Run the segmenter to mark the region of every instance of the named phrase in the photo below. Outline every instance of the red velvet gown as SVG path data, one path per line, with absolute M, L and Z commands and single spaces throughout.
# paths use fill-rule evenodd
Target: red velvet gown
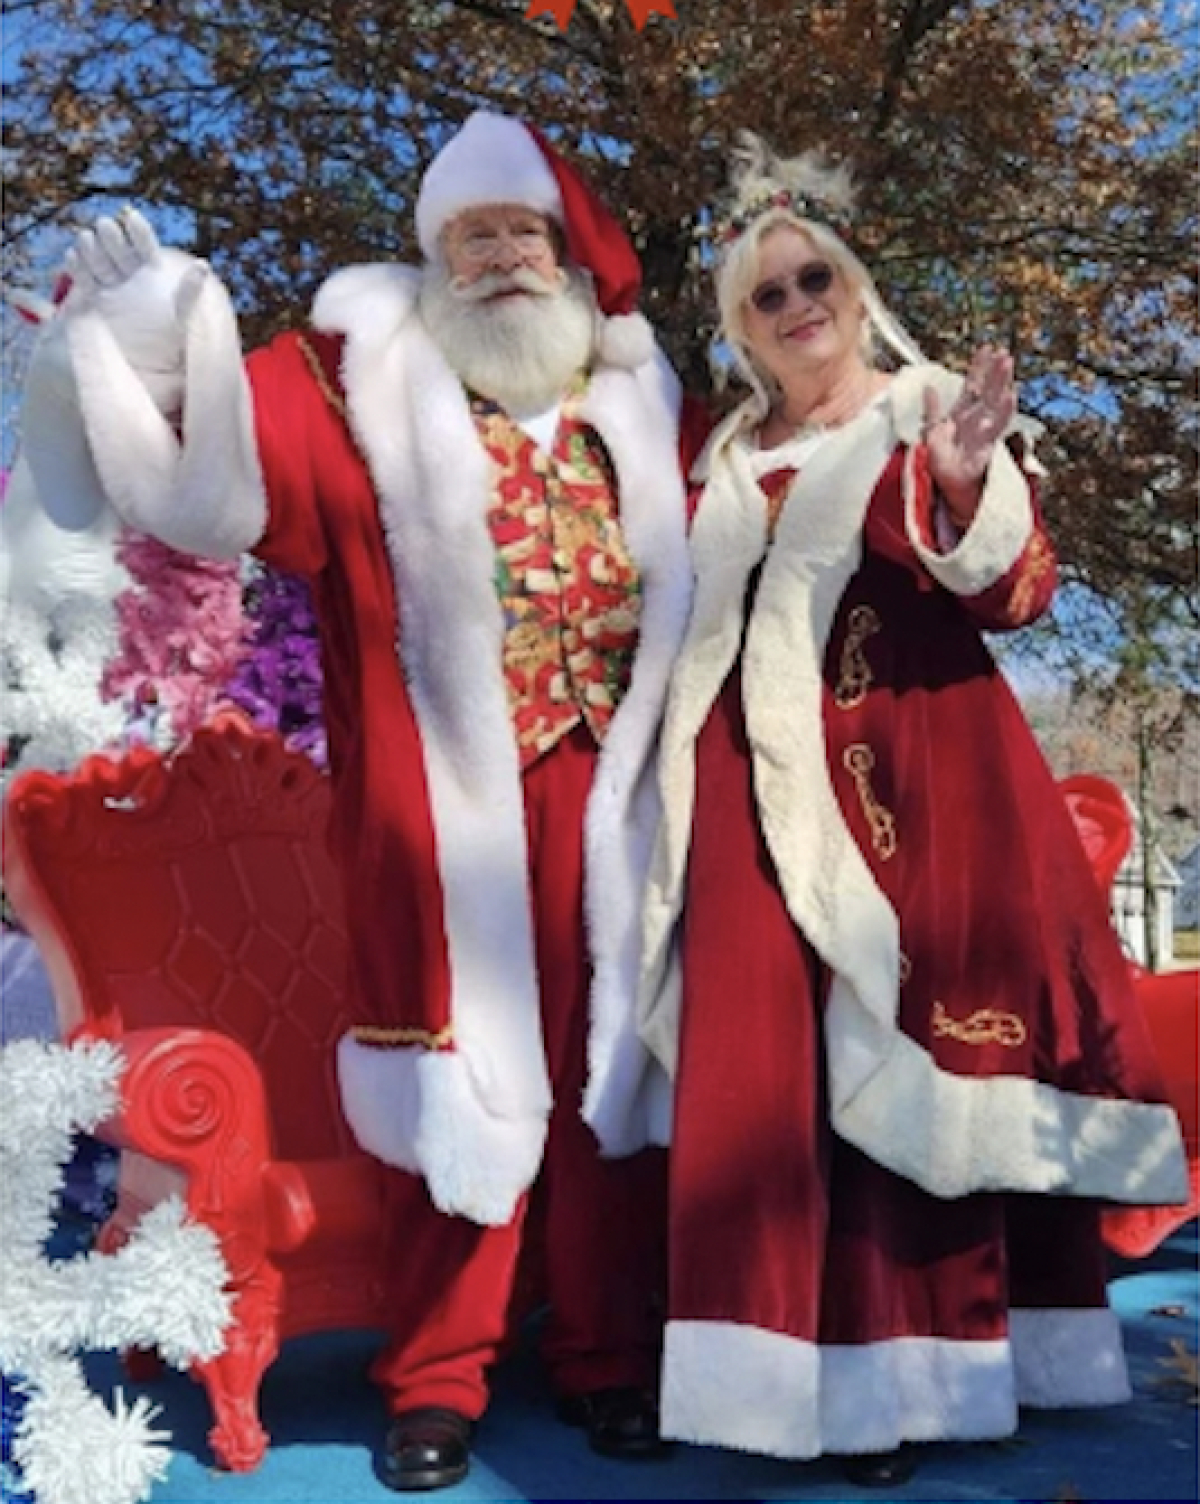
M 1129 1395 L 1118 1324 L 1106 1305 L 1106 1271 L 1095 1199 L 991 1191 L 939 1197 L 856 1147 L 830 1124 L 830 968 L 794 915 L 764 830 L 762 776 L 747 728 L 744 672 L 755 647 L 747 633 L 765 564 L 758 566 L 745 593 L 742 646 L 696 736 L 693 810 L 678 940 L 682 983 L 672 1157 L 670 1307 L 664 1363 L 664 1432 L 677 1438 L 791 1457 L 883 1451 L 907 1440 L 998 1438 L 1015 1430 L 1018 1405 L 1110 1404 Z M 1049 599 L 1054 567 L 1040 525 L 996 589 L 965 603 L 931 581 L 905 539 L 902 454 L 894 454 L 870 496 L 861 557 L 838 604 L 822 657 L 825 752 L 841 815 L 901 923 L 899 1030 L 951 1071 L 1051 1079 L 1090 1093 L 1162 1102 L 1162 1089 L 1103 904 L 1054 782 L 976 627 L 1027 621 Z M 917 1095 L 899 1113 L 935 1139 L 955 1126 L 931 1121 L 931 1103 Z

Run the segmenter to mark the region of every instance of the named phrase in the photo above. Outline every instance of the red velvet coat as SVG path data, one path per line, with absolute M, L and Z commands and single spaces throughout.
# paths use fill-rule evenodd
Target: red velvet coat
M 339 1068 L 347 1114 L 363 1147 L 426 1178 L 437 1205 L 484 1222 L 504 1222 L 538 1169 L 550 1105 L 531 926 L 520 769 L 501 667 L 503 626 L 488 519 L 490 469 L 462 388 L 421 322 L 417 270 L 382 264 L 344 270 L 323 286 L 313 310 L 314 341 L 285 337 L 243 365 L 235 318 L 222 287 L 202 271 L 185 331 L 183 437 L 165 420 L 99 307 L 71 317 L 69 342 L 87 437 L 107 497 L 129 523 L 186 550 L 231 557 L 246 549 L 311 579 L 319 609 L 335 792 L 332 838 L 346 877 L 360 1027 L 340 1043 Z M 598 432 L 615 466 L 622 533 L 642 579 L 640 634 L 629 687 L 607 730 L 587 813 L 585 905 L 593 971 L 585 1116 L 608 1154 L 628 1154 L 646 1142 L 660 1071 L 636 1034 L 639 906 L 658 805 L 651 761 L 671 662 L 683 631 L 690 593 L 684 494 L 678 459 L 679 386 L 659 354 L 634 367 L 600 364 L 590 375 L 580 417 Z M 175 291 L 163 290 L 172 331 Z

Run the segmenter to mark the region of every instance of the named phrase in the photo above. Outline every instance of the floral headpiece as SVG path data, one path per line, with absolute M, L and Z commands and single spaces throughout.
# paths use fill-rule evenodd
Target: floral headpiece
M 774 209 L 783 209 L 801 218 L 824 223 L 844 235 L 848 227 L 848 220 L 834 211 L 831 207 L 804 193 L 783 188 L 778 188 L 760 193 L 745 204 L 714 219 L 712 238 L 718 246 L 727 246 L 736 240 L 760 218 Z
M 828 226 L 840 235 L 846 235 L 850 227 L 853 193 L 847 169 L 827 165 L 819 152 L 811 151 L 787 160 L 776 156 L 761 138 L 749 132 L 740 132 L 732 155 L 730 194 L 726 209 L 716 212 L 707 235 L 719 249 L 727 249 L 763 216 L 777 209 Z

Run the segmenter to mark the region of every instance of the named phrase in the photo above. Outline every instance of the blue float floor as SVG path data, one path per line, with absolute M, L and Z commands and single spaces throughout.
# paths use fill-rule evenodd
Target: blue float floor
M 1124 1327 L 1134 1389 L 1133 1403 L 1112 1410 L 1028 1413 L 1016 1438 L 999 1444 L 933 1446 L 923 1449 L 920 1471 L 908 1486 L 885 1493 L 854 1489 L 827 1460 L 801 1464 L 680 1446 L 668 1460 L 638 1464 L 611 1462 L 590 1454 L 580 1435 L 555 1421 L 537 1364 L 520 1354 L 497 1373 L 492 1404 L 478 1431 L 474 1465 L 465 1483 L 434 1496 L 443 1501 L 644 1500 L 832 1501 L 877 1498 L 912 1500 L 1031 1500 L 1054 1504 L 1099 1500 L 1196 1500 L 1198 1496 L 1196 1383 L 1188 1383 L 1178 1353 L 1196 1356 L 1199 1295 L 1197 1225 L 1192 1223 L 1141 1264 L 1114 1264 L 1110 1293 Z M 173 1454 L 168 1476 L 153 1492 L 152 1504 L 376 1504 L 396 1497 L 376 1475 L 385 1418 L 364 1371 L 379 1339 L 368 1332 L 298 1338 L 287 1345 L 263 1384 L 262 1416 L 273 1442 L 264 1464 L 252 1475 L 214 1471 L 204 1436 L 209 1423 L 202 1392 L 188 1377 L 171 1372 L 145 1391 L 163 1406 L 160 1422 L 170 1430 Z M 86 1364 L 92 1387 L 105 1392 L 124 1380 L 115 1359 L 93 1355 Z

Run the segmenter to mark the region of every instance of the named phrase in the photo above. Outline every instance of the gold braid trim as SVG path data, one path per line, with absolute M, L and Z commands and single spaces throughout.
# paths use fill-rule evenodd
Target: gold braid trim
M 388 1027 L 368 1025 L 357 1025 L 350 1030 L 351 1037 L 358 1043 L 371 1047 L 386 1049 L 420 1045 L 432 1050 L 440 1050 L 449 1047 L 453 1041 L 453 1025 L 448 1025 L 436 1033 L 414 1027 Z
M 841 655 L 839 679 L 833 693 L 834 702 L 842 711 L 853 708 L 863 701 L 874 677 L 863 651 L 863 642 L 870 636 L 881 630 L 881 619 L 869 605 L 855 607 L 850 614 L 847 633 Z
M 854 779 L 860 801 L 870 829 L 873 847 L 882 860 L 888 860 L 895 854 L 897 847 L 896 826 L 894 816 L 876 797 L 870 783 L 870 772 L 875 764 L 875 756 L 867 744 L 857 743 L 847 747 L 843 754 L 843 763 Z
M 1026 1042 L 1027 1030 L 1024 1021 L 1017 1015 L 988 1008 L 977 1010 L 961 1021 L 951 1018 L 940 1001 L 934 1001 L 932 1019 L 934 1035 L 949 1036 L 965 1044 L 980 1045 L 994 1043 L 1010 1048 L 1018 1048 Z
M 1053 560 L 1050 547 L 1044 535 L 1037 533 L 1033 537 L 1019 566 L 1019 573 L 1014 585 L 1006 613 L 1008 621 L 1015 624 L 1023 624 L 1032 613 L 1036 590 L 1039 583 L 1053 569 Z
M 344 422 L 348 422 L 348 414 L 345 401 L 341 393 L 331 383 L 319 356 L 304 336 L 300 334 L 297 338 L 297 343 L 303 358 L 313 378 L 326 402 L 339 416 Z

